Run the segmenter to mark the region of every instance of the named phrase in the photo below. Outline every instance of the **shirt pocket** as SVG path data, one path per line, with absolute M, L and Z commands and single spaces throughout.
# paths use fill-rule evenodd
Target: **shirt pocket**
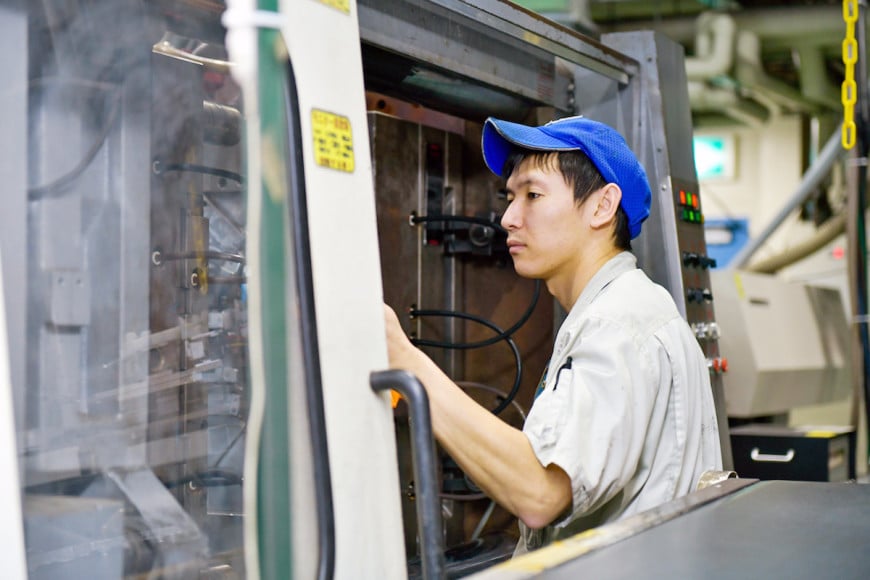
M 554 446 L 564 429 L 569 413 L 572 372 L 571 368 L 562 368 L 553 379 L 553 383 L 548 385 L 538 398 L 534 401 L 523 430 L 536 439 L 541 450 Z

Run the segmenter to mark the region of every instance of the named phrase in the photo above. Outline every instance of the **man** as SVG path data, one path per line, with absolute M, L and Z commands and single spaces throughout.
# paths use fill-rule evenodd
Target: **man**
M 537 128 L 488 118 L 483 131 L 483 152 L 487 166 L 505 179 L 508 205 L 501 221 L 516 271 L 523 277 L 542 279 L 553 296 L 569 314 L 559 329 L 551 358 L 522 431 L 509 426 L 469 398 L 427 356 L 408 342 L 392 309 L 385 308 L 390 366 L 411 371 L 422 381 L 430 400 L 433 429 L 439 442 L 478 486 L 521 520 L 517 555 L 592 527 L 643 511 L 692 491 L 704 471 L 722 468 L 718 429 L 706 361 L 700 347 L 667 291 L 647 278 L 628 249 L 649 214 L 651 194 L 645 172 L 621 136 L 609 126 L 581 117 L 570 117 Z

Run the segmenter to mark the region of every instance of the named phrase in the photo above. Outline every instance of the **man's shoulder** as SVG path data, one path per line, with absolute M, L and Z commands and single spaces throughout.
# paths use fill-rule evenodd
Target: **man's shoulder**
M 603 306 L 629 311 L 637 310 L 646 311 L 652 306 L 656 310 L 667 311 L 676 314 L 677 310 L 673 299 L 665 288 L 651 280 L 642 269 L 636 268 L 620 274 L 606 287 L 599 297 Z
M 608 319 L 617 323 L 653 332 L 659 327 L 680 316 L 673 299 L 666 289 L 654 282 L 640 269 L 631 269 L 614 278 L 592 302 L 588 314 L 593 317 Z

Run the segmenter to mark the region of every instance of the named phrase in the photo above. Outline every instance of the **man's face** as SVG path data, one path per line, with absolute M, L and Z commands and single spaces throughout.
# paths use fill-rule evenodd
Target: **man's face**
M 549 157 L 544 164 L 534 158 L 525 158 L 507 180 L 506 189 L 509 204 L 501 220 L 501 224 L 508 232 L 507 242 L 517 271 L 521 276 L 548 281 L 565 276 L 573 276 L 579 267 L 588 223 L 588 202 L 579 206 L 575 203 L 573 188 L 566 182 L 558 168 L 558 161 L 553 157 Z

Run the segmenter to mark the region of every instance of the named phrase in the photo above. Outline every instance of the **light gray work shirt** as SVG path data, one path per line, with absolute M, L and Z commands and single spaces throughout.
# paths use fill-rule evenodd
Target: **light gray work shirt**
M 542 466 L 557 465 L 570 476 L 574 505 L 553 524 L 535 531 L 520 523 L 521 536 L 515 556 L 603 524 L 628 517 L 693 491 L 703 471 L 722 468 L 720 444 L 708 368 L 703 351 L 666 290 L 649 279 L 636 265 L 635 255 L 624 251 L 607 262 L 591 279 L 559 329 L 542 393 L 535 399 L 523 428 Z

